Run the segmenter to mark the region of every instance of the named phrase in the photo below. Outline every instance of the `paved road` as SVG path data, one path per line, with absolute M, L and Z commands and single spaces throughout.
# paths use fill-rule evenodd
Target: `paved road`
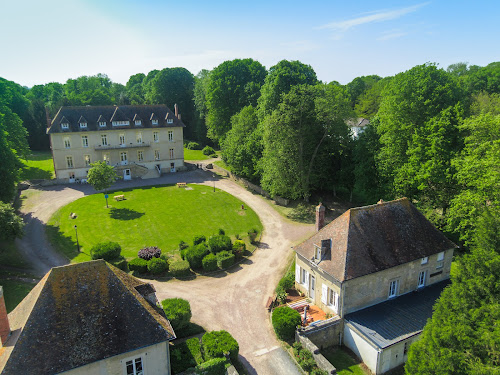
M 216 187 L 226 191 L 240 199 L 257 212 L 265 228 L 260 247 L 248 260 L 226 272 L 222 272 L 208 277 L 201 277 L 188 281 L 171 280 L 167 282 L 153 281 L 159 299 L 182 296 L 190 302 L 193 314 L 193 321 L 210 330 L 227 329 L 240 344 L 240 358 L 247 368 L 250 374 L 272 375 L 277 374 L 300 374 L 291 359 L 279 345 L 272 330 L 267 312 L 264 305 L 293 255 L 291 244 L 309 236 L 313 231 L 313 225 L 300 225 L 287 222 L 261 197 L 253 194 L 230 180 L 218 179 L 215 182 Z M 57 209 L 76 199 L 93 193 L 92 187 L 84 185 L 69 185 L 41 189 L 38 194 L 34 194 L 24 202 L 22 210 L 27 220 L 26 236 L 17 242 L 20 249 L 34 261 L 34 267 L 38 274 L 42 274 L 49 270 L 51 266 L 64 264 L 68 262 L 52 250 L 43 233 L 43 226 Z M 211 173 L 198 171 L 169 174 L 153 180 L 120 181 L 112 188 L 117 189 L 180 182 L 213 184 L 214 180 Z

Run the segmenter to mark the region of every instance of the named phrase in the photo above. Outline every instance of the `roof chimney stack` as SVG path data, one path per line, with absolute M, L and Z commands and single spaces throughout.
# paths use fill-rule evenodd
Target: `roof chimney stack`
M 321 201 L 318 206 L 316 208 L 316 222 L 315 227 L 317 232 L 318 231 L 324 227 L 325 223 L 325 208 L 322 204 Z
M 385 200 L 381 199 L 377 202 L 377 204 L 381 204 L 385 202 L 383 201 Z
M 4 298 L 3 292 L 3 288 L 4 287 L 0 286 L 0 334 L 2 346 L 4 345 L 8 338 L 10 334 L 10 327 L 5 303 Z
M 177 102 L 175 105 L 174 103 L 175 117 L 178 118 L 179 118 L 178 107 Z

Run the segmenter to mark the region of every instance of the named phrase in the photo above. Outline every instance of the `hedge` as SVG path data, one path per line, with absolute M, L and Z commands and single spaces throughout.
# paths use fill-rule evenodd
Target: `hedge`
M 148 269 L 148 261 L 145 260 L 140 258 L 134 258 L 128 263 L 128 267 L 130 271 L 135 271 L 142 274 L 147 273 Z
M 210 146 L 206 146 L 202 149 L 202 153 L 207 156 L 209 156 L 213 154 L 215 154 L 215 150 L 211 147 Z
M 164 311 L 167 318 L 170 322 L 174 331 L 176 330 L 185 328 L 188 324 L 192 316 L 190 305 L 188 301 L 180 298 L 173 298 L 169 299 L 166 299 L 161 302 Z
M 138 257 L 147 260 L 151 260 L 153 257 L 158 258 L 161 256 L 161 249 L 155 246 L 150 246 L 152 247 L 146 247 L 141 249 L 138 253 Z
M 206 237 L 203 235 L 196 235 L 198 236 L 194 236 L 193 241 L 193 245 L 198 245 L 199 243 L 206 242 Z
M 164 259 L 158 258 L 153 258 L 148 262 L 147 267 L 148 271 L 154 275 L 160 274 L 168 270 L 168 264 Z
M 211 272 L 217 270 L 218 267 L 217 262 L 217 256 L 214 254 L 210 253 L 204 257 L 202 261 L 203 270 L 207 272 Z
M 278 338 L 285 341 L 288 340 L 292 340 L 295 336 L 295 331 L 297 326 L 301 324 L 301 316 L 299 312 L 287 306 L 283 306 L 277 308 L 273 310 L 272 317 L 272 324 Z
M 217 261 L 217 266 L 221 269 L 225 269 L 233 265 L 235 261 L 235 255 L 230 252 L 226 251 L 222 251 L 216 255 Z
M 290 289 L 294 288 L 295 278 L 295 261 L 287 272 L 279 282 L 277 286 L 275 291 L 278 293 L 279 292 L 285 292 Z
M 253 229 L 249 231 L 248 230 L 248 235 L 251 242 L 252 243 L 254 243 L 256 239 L 258 233 L 257 229 L 253 228 L 255 229 Z
M 186 250 L 184 254 L 185 258 L 189 263 L 190 267 L 193 269 L 198 269 L 202 268 L 202 261 L 205 256 L 209 253 L 208 247 L 207 247 L 206 243 L 202 242 L 195 246 L 191 247 L 187 250 Z
M 222 330 L 220 331 L 213 331 L 205 333 L 202 338 L 203 351 L 206 359 L 210 359 L 224 356 L 224 353 L 229 353 L 229 357 L 231 361 L 236 362 L 238 357 L 239 350 L 239 346 L 237 342 L 227 331 Z
M 187 339 L 185 342 L 191 354 L 198 365 L 203 363 L 204 361 L 201 350 L 201 345 L 200 341 L 198 337 L 192 337 L 194 338 Z
M 210 237 L 208 241 L 208 245 L 212 253 L 217 253 L 221 251 L 231 251 L 232 249 L 232 245 L 231 240 L 228 236 L 224 235 L 215 235 L 211 237 Z
M 244 241 L 242 240 L 237 240 L 239 239 L 235 240 L 232 247 L 232 251 L 233 253 L 237 259 L 241 259 L 242 258 L 244 253 L 246 250 L 246 245 Z
M 196 367 L 197 373 L 204 375 L 224 375 L 227 373 L 225 367 L 227 360 L 224 358 L 215 358 L 201 364 Z
M 197 364 L 190 351 L 188 347 L 186 342 L 182 342 L 184 343 L 175 344 L 171 350 L 170 348 L 171 362 L 170 360 L 171 365 L 171 369 L 173 374 L 178 374 L 187 370 L 187 369 L 195 367 Z
M 171 263 L 169 269 L 170 267 L 170 273 L 175 277 L 177 277 L 186 276 L 190 274 L 190 266 L 188 261 L 184 260 L 176 260 Z
M 126 259 L 122 257 L 120 257 L 110 261 L 108 262 L 112 264 L 112 265 L 123 271 L 128 272 L 129 270 Z
M 119 257 L 121 252 L 121 247 L 118 243 L 109 241 L 111 242 L 107 242 L 99 243 L 93 246 L 90 251 L 91 257 L 94 260 L 99 259 L 103 259 L 109 261 L 115 259 Z

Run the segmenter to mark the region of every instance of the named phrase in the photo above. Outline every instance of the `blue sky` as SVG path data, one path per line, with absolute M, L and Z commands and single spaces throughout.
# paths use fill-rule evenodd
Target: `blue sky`
M 345 85 L 357 76 L 374 74 L 389 76 L 426 62 L 435 62 L 445 68 L 450 64 L 461 61 L 482 66 L 500 59 L 500 21 L 500 1 L 362 1 L 311 0 L 307 1 L 268 1 L 112 0 L 0 0 L 0 6 L 3 16 L 0 25 L 0 43 L 3 52 L 0 61 L 0 76 L 27 86 L 55 81 L 60 82 L 83 75 L 106 74 L 115 82 L 125 83 L 131 74 L 169 67 L 184 67 L 196 75 L 201 69 L 211 69 L 226 60 L 237 58 L 253 58 L 269 68 L 282 59 L 297 60 L 312 66 L 321 81 L 328 82 L 335 80 Z

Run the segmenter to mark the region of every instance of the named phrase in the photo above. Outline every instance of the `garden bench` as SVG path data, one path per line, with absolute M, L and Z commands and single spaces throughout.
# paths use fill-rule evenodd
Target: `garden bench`
M 125 196 L 123 195 L 116 195 L 115 197 L 114 195 L 114 200 L 116 201 L 120 201 L 125 199 Z
M 272 311 L 271 310 L 276 300 L 276 296 L 272 296 L 274 297 L 269 297 L 266 304 L 266 308 L 268 311 Z
M 185 182 L 179 182 L 178 184 L 177 182 L 177 187 L 179 188 L 184 187 L 184 189 L 187 185 L 187 183 Z

